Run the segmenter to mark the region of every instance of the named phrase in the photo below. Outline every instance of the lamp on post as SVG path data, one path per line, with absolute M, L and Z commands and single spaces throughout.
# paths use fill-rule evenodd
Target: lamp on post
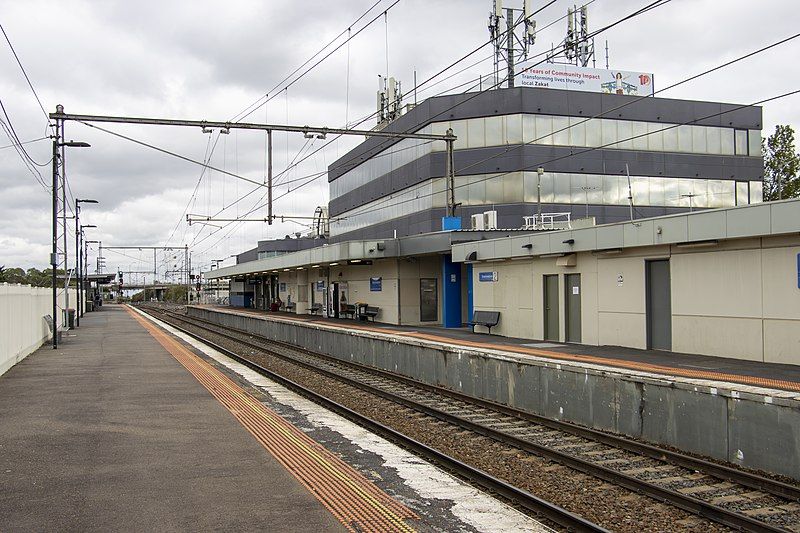
M 89 147 L 89 143 L 73 141 L 60 142 L 58 132 L 60 131 L 58 122 L 55 129 L 56 134 L 53 136 L 52 151 L 52 249 L 50 261 L 52 269 L 52 305 L 53 327 L 53 349 L 57 349 L 58 345 L 58 314 L 57 291 L 57 278 L 58 256 L 57 242 L 58 236 L 58 182 L 59 148 L 64 147 Z M 63 113 L 63 106 L 59 105 L 56 112 Z M 66 273 L 66 263 L 65 265 L 65 275 Z
M 85 272 L 84 279 L 88 277 L 88 244 L 99 244 L 101 241 L 93 240 L 84 240 L 83 243 L 83 264 Z M 85 304 L 84 309 L 85 311 Z
M 86 203 L 97 203 L 97 201 L 91 200 L 76 200 L 75 219 L 76 217 L 76 249 L 77 283 L 77 300 L 78 298 L 76 317 L 76 326 L 80 326 L 80 319 L 83 314 L 84 300 L 84 280 L 82 255 L 82 246 L 81 242 L 83 237 L 83 228 L 96 228 L 97 226 L 89 224 L 87 225 L 79 225 L 78 220 L 79 206 L 79 202 Z

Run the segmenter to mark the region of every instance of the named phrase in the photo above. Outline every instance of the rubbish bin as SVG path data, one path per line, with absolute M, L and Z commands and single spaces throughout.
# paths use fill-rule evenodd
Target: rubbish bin
M 75 329 L 75 309 L 69 308 L 65 310 L 65 323 L 69 329 Z

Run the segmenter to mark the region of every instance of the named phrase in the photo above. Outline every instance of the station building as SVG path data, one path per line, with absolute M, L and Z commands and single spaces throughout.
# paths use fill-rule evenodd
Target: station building
M 798 352 L 798 311 L 789 300 L 799 286 L 770 285 L 771 278 L 784 277 L 798 264 L 787 260 L 800 252 L 800 202 L 761 204 L 763 165 L 760 148 L 761 109 L 757 107 L 523 87 L 427 99 L 385 127 L 389 130 L 444 134 L 449 128 L 455 132 L 455 193 L 461 225 L 446 221 L 445 143 L 371 137 L 329 166 L 330 228 L 326 240 L 290 239 L 294 244 L 266 241 L 240 257 L 235 266 L 217 269 L 205 278 L 230 278 L 230 304 L 265 309 L 278 298 L 287 312 L 349 318 L 346 308 L 360 302 L 376 309 L 375 320 L 389 324 L 464 327 L 478 309 L 501 313 L 493 334 L 551 341 L 661 349 L 775 361 L 791 359 Z M 525 224 L 537 212 L 562 215 L 553 225 Z M 735 333 L 746 332 L 747 343 L 737 342 Z M 471 219 L 488 220 L 491 224 L 476 227 Z M 730 289 L 741 283 L 748 289 Z
M 540 203 L 544 212 L 570 213 L 573 219 L 591 215 L 601 224 L 629 219 L 629 177 L 637 218 L 671 214 L 697 208 L 729 207 L 762 201 L 763 164 L 761 152 L 762 111 L 761 107 L 525 87 L 429 98 L 389 124 L 385 130 L 444 134 L 451 128 L 455 135 L 455 195 L 464 227 L 468 227 L 472 215 L 491 210 L 497 212 L 497 228 L 520 228 L 524 216 L 536 214 Z M 442 230 L 441 219 L 446 213 L 446 170 L 445 143 L 441 141 L 397 140 L 372 137 L 329 166 L 331 241 L 405 236 Z

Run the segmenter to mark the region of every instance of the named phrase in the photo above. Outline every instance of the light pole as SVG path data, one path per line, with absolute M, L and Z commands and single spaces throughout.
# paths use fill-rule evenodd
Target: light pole
M 89 244 L 99 244 L 101 241 L 93 240 L 84 240 L 83 243 L 83 254 L 84 252 L 83 264 L 85 272 L 84 278 L 88 278 L 88 272 L 89 274 L 88 265 L 88 248 Z M 85 305 L 84 308 L 85 310 Z
M 542 177 L 546 170 L 542 167 L 538 167 L 537 170 L 537 213 L 538 223 L 541 223 L 541 216 L 542 212 L 541 207 L 541 183 Z
M 79 326 L 80 319 L 83 315 L 85 302 L 84 271 L 85 265 L 83 260 L 82 245 L 83 236 L 84 232 L 84 228 L 95 228 L 98 226 L 89 224 L 85 225 L 77 225 L 78 228 L 76 232 L 76 246 L 77 276 L 78 286 L 77 297 L 78 301 L 76 317 L 76 326 Z M 77 202 L 80 201 L 86 202 L 86 200 L 76 200 L 76 221 L 78 216 L 78 209 Z
M 76 277 L 77 295 L 76 318 L 76 326 L 78 328 L 81 314 L 81 292 L 81 283 L 82 277 L 81 273 L 80 248 L 80 234 L 82 226 L 80 226 L 79 221 L 80 203 L 88 203 L 97 204 L 98 200 L 86 199 L 79 199 L 75 198 L 75 227 Z
M 89 143 L 72 141 L 66 142 L 59 142 L 59 125 L 57 124 L 53 138 L 52 149 L 52 249 L 51 257 L 52 279 L 52 303 L 53 325 L 53 349 L 57 349 L 58 345 L 58 325 L 57 278 L 58 256 L 57 244 L 58 234 L 58 180 L 59 148 L 66 147 L 89 147 Z M 63 113 L 63 106 L 59 105 L 56 112 Z M 65 275 L 66 273 L 66 263 L 65 265 Z

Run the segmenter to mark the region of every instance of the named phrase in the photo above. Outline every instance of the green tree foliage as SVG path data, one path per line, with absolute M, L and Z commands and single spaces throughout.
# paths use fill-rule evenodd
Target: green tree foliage
M 764 179 L 764 201 L 772 201 L 783 199 L 794 198 L 800 196 L 800 156 L 796 151 L 795 146 L 794 129 L 788 125 L 777 125 L 775 133 L 762 142 L 762 150 L 764 157 L 765 170 Z
M 52 287 L 52 269 L 46 269 L 41 271 L 35 268 L 30 268 L 26 271 L 21 268 L 7 268 L 3 265 L 0 269 L 0 283 L 6 282 L 7 283 L 28 285 L 40 287 Z M 64 271 L 60 269 L 56 271 L 59 276 L 63 275 Z M 63 286 L 63 278 L 59 280 Z M 74 279 L 70 284 L 75 285 Z

